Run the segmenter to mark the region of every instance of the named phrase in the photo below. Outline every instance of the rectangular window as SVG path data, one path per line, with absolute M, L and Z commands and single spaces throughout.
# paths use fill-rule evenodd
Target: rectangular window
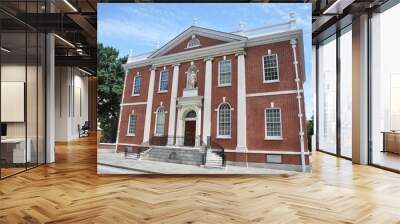
M 268 83 L 269 82 L 274 82 L 279 81 L 278 61 L 278 59 L 277 54 L 270 54 L 272 55 L 267 55 L 263 56 L 263 60 L 264 76 L 264 82 Z
M 166 71 L 161 71 L 160 76 L 159 92 L 160 91 L 167 91 L 168 89 L 168 80 L 169 72 L 165 70 Z
M 136 124 L 137 118 L 136 114 L 130 114 L 129 118 L 128 129 L 128 135 L 135 135 L 136 131 Z
M 218 85 L 221 86 L 231 85 L 231 61 L 229 60 L 223 60 L 219 62 L 219 74 Z
M 141 77 L 142 76 L 139 75 L 135 76 L 134 80 L 134 84 L 133 91 L 132 95 L 139 95 L 141 90 Z
M 281 139 L 282 137 L 281 118 L 281 110 L 278 108 L 269 108 L 265 110 L 265 138 L 268 139 Z

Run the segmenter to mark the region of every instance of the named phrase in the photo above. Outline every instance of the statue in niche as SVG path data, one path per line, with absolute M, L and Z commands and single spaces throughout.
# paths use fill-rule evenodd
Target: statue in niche
M 193 62 L 191 62 L 191 66 L 189 68 L 187 72 L 187 86 L 185 86 L 189 89 L 192 89 L 197 88 L 198 81 L 197 78 L 197 73 L 198 71 L 196 66 L 195 66 Z

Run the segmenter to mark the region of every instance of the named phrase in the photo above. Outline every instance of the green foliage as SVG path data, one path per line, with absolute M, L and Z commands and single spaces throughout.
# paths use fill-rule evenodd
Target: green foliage
M 314 135 L 314 126 L 313 128 L 314 122 L 314 116 L 312 116 L 310 120 L 307 120 L 307 134 L 310 136 Z
M 118 50 L 112 47 L 104 47 L 103 44 L 98 44 L 97 53 L 98 51 L 97 80 L 97 104 L 98 106 L 97 117 L 100 127 L 103 131 L 103 136 L 100 142 L 115 142 L 117 133 L 119 116 L 121 99 L 123 90 L 124 78 L 125 73 L 122 64 L 126 63 L 127 57 L 119 58 L 119 54 Z
M 314 134 L 314 129 L 313 124 L 314 126 L 314 116 L 312 116 L 310 120 L 307 120 L 307 129 L 308 145 L 308 149 L 311 153 L 312 149 L 312 137 Z

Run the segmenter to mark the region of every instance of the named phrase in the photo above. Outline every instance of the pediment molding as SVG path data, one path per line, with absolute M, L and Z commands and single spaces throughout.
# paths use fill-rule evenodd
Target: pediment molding
M 185 41 L 190 38 L 194 35 L 197 36 L 201 36 L 217 40 L 223 41 L 229 43 L 229 42 L 242 41 L 247 39 L 246 37 L 238 35 L 214 30 L 195 26 L 191 26 L 166 44 L 162 47 L 157 50 L 150 55 L 149 58 L 154 58 L 162 56 L 175 47 L 183 41 Z

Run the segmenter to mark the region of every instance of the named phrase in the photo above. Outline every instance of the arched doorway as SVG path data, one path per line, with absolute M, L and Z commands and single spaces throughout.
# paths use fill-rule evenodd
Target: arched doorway
M 184 146 L 195 146 L 196 140 L 196 119 L 197 115 L 195 111 L 192 110 L 186 113 L 184 120 Z

